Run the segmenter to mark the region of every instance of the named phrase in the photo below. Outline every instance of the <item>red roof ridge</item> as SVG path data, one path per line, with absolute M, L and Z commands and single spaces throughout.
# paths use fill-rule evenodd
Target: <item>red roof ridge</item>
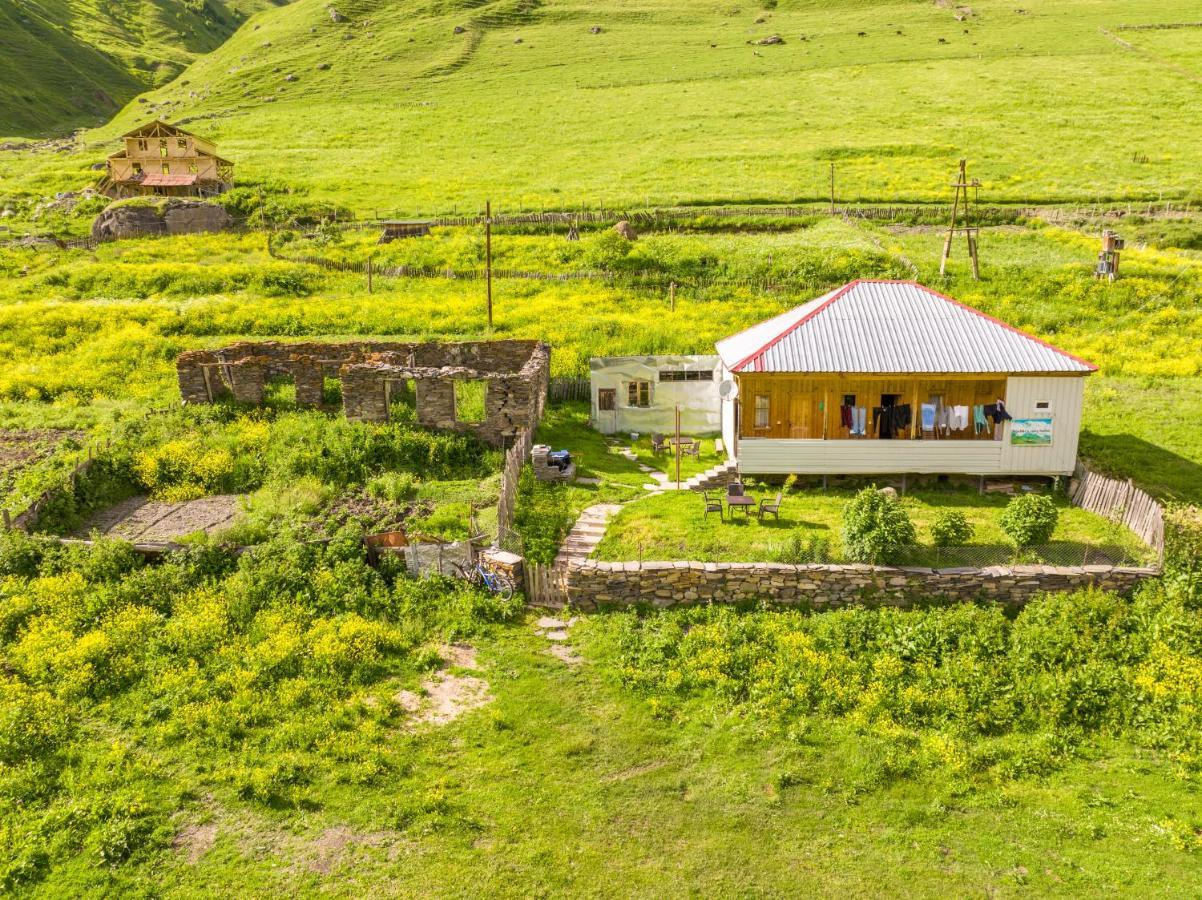
M 857 286 L 864 283 L 910 285 L 937 297 L 1022 337 L 1039 344 L 1086 367 L 1091 371 L 1098 371 L 1098 366 L 1001 320 L 913 279 L 858 278 L 835 290 L 828 299 L 788 326 L 762 346 L 732 367 L 731 371 L 738 372 L 754 360 L 758 371 L 762 365 L 762 358 L 765 353 L 789 334 L 799 328 L 846 295 Z

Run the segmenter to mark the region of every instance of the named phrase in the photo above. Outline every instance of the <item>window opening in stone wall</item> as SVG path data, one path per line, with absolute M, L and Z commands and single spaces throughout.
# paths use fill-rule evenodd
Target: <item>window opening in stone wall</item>
M 341 406 L 343 401 L 342 388 L 342 383 L 340 378 L 335 377 L 323 376 L 322 401 L 323 405 L 333 407 Z
M 483 380 L 454 380 L 455 413 L 457 421 L 464 423 L 482 423 L 485 418 L 485 399 L 487 382 Z
M 177 147 L 181 149 L 187 149 L 187 140 L 184 138 L 177 138 Z
M 265 379 L 263 405 L 273 409 L 293 408 L 296 404 L 295 382 L 292 378 L 285 376 L 278 376 Z
M 416 383 L 414 379 L 390 379 L 385 382 L 390 421 L 411 424 L 416 422 Z

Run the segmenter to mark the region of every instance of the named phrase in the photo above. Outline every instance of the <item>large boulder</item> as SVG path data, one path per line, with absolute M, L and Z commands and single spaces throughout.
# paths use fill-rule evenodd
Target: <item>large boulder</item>
M 137 198 L 112 203 L 93 221 L 92 234 L 96 240 L 109 240 L 161 234 L 183 234 L 218 231 L 228 228 L 232 223 L 232 219 L 223 207 L 198 200 L 183 198 Z

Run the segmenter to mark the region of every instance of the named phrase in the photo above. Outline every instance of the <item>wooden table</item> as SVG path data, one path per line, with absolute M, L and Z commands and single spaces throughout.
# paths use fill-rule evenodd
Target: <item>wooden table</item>
M 757 505 L 757 501 L 753 497 L 746 495 L 727 495 L 726 499 L 728 506 L 731 510 L 732 519 L 735 508 L 743 508 L 746 516 L 749 518 L 751 509 Z

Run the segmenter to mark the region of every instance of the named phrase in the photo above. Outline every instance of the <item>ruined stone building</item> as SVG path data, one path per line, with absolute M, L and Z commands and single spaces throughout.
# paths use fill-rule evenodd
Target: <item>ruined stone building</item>
M 387 422 L 397 402 L 411 403 L 416 423 L 424 427 L 472 434 L 492 446 L 508 446 L 520 432 L 534 427 L 542 416 L 549 377 L 550 347 L 532 339 L 495 341 L 450 343 L 412 343 L 367 341 L 336 343 L 241 342 L 220 349 L 186 351 L 177 358 L 178 382 L 184 403 L 210 403 L 226 395 L 243 404 L 262 404 L 269 380 L 288 379 L 294 382 L 297 406 L 320 407 L 328 377 L 340 381 L 344 412 L 349 420 Z M 483 405 L 473 402 L 470 412 L 464 398 L 473 395 L 483 394 Z

